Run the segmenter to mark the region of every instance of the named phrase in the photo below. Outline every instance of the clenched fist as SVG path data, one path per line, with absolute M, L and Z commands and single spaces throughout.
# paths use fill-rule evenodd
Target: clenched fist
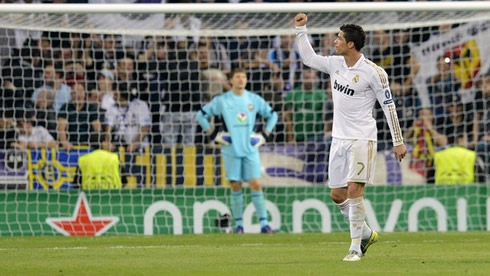
M 306 25 L 307 21 L 307 15 L 303 13 L 300 13 L 295 16 L 295 26 L 299 27 L 302 26 Z

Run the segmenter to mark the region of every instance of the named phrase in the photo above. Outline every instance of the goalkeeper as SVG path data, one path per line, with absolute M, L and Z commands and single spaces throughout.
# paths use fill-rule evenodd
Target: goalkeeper
M 232 71 L 231 76 L 232 89 L 224 94 L 215 97 L 212 101 L 201 108 L 196 115 L 196 119 L 210 139 L 222 145 L 221 150 L 227 178 L 231 184 L 231 208 L 233 217 L 235 221 L 235 232 L 240 234 L 244 232 L 242 219 L 243 207 L 242 181 L 248 182 L 251 190 L 251 195 L 261 226 L 261 233 L 273 233 L 268 223 L 264 196 L 262 191 L 260 179 L 261 175 L 261 166 L 258 148 L 264 143 L 277 122 L 278 116 L 271 107 L 262 97 L 245 89 L 247 82 L 247 76 L 245 70 L 236 68 Z M 222 116 L 225 132 L 216 132 L 209 119 L 216 116 Z M 267 121 L 265 128 L 260 134 L 254 133 L 255 120 L 258 114 Z

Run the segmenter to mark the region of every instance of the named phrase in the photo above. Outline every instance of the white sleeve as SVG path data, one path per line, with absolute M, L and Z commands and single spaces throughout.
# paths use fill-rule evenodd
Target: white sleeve
M 141 127 L 146 127 L 151 125 L 151 119 L 149 109 L 146 103 L 145 103 L 141 101 L 138 106 L 138 121 Z
M 331 57 L 326 57 L 316 54 L 312 47 L 308 38 L 306 26 L 302 26 L 300 27 L 296 27 L 296 31 L 298 50 L 304 64 L 309 67 L 326 73 L 330 74 L 331 61 Z
M 42 143 L 46 143 L 54 140 L 54 139 L 50 133 L 43 127 L 40 127 L 39 130 L 39 134 Z
M 28 137 L 25 135 L 19 135 L 18 137 L 18 141 L 21 142 L 29 143 L 28 142 Z
M 373 76 L 370 81 L 370 85 L 374 92 L 379 103 L 382 108 L 387 120 L 388 125 L 390 130 L 394 146 L 397 146 L 403 144 L 403 137 L 396 111 L 396 106 L 395 106 L 389 86 L 388 77 L 385 71 L 380 67 L 376 67 L 376 72 Z
M 105 122 L 106 125 L 112 127 L 114 126 L 117 114 L 116 110 L 115 112 L 116 107 L 113 106 L 106 110 L 104 118 Z

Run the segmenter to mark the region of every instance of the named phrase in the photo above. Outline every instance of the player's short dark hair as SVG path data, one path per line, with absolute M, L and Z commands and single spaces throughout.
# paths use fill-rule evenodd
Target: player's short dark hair
M 353 42 L 355 47 L 357 51 L 359 51 L 364 47 L 366 39 L 366 35 L 362 27 L 358 25 L 352 24 L 343 24 L 340 28 L 344 35 L 346 42 Z
M 233 78 L 234 75 L 238 73 L 244 73 L 246 76 L 247 72 L 244 69 L 240 68 L 236 68 L 232 70 L 230 74 L 230 79 Z

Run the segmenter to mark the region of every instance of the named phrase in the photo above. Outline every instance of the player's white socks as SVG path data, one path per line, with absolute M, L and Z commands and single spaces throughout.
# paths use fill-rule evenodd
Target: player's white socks
M 353 250 L 361 253 L 360 245 L 363 231 L 363 227 L 365 223 L 365 209 L 363 200 L 363 197 L 349 199 L 349 219 L 350 223 L 351 245 L 349 251 Z
M 346 199 L 344 202 L 335 204 L 339 207 L 341 214 L 349 221 L 350 224 L 349 217 L 349 199 Z M 362 240 L 370 238 L 372 231 L 365 221 L 364 220 L 364 224 L 362 234 Z

